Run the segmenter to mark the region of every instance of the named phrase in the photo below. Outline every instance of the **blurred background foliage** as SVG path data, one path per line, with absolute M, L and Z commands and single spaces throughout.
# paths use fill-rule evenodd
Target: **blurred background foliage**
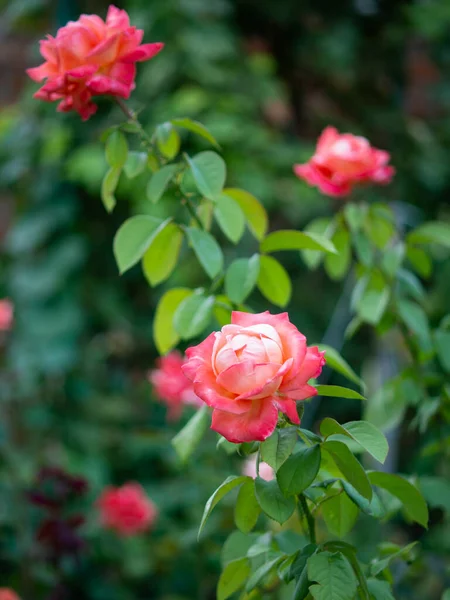
M 16 316 L 13 334 L 2 339 L 0 447 L 0 584 L 15 587 L 25 599 L 172 600 L 213 598 L 219 566 L 219 550 L 232 524 L 232 506 L 218 511 L 201 544 L 196 543 L 196 532 L 205 500 L 224 477 L 239 470 L 242 459 L 215 451 L 216 438 L 211 433 L 191 465 L 180 467 L 169 441 L 182 424 L 166 424 L 165 408 L 152 400 L 146 374 L 157 356 L 152 341 L 152 315 L 163 289 L 151 290 L 137 267 L 120 280 L 112 253 L 112 239 L 120 223 L 132 213 L 171 214 L 176 206 L 174 197 L 151 207 L 145 195 L 146 176 L 121 181 L 115 213 L 108 217 L 100 201 L 100 184 L 106 168 L 100 136 L 103 128 L 123 120 L 120 112 L 105 101 L 89 124 L 82 124 L 76 115 L 55 115 L 55 107 L 32 100 L 36 86 L 26 79 L 24 69 L 39 63 L 37 40 L 83 12 L 105 14 L 108 2 L 94 0 L 0 0 L 0 241 L 0 294 L 14 301 Z M 297 181 L 290 166 L 309 158 L 320 130 L 328 124 L 369 137 L 373 144 L 390 152 L 398 175 L 387 189 L 364 189 L 363 196 L 389 199 L 405 229 L 427 219 L 450 218 L 450 8 L 447 0 L 276 0 L 124 0 L 118 4 L 129 12 L 133 23 L 145 29 L 145 41 L 163 41 L 167 46 L 158 58 L 140 66 L 137 87 L 130 102 L 149 129 L 170 118 L 187 116 L 203 122 L 220 142 L 229 170 L 229 185 L 247 188 L 269 209 L 272 228 L 303 228 L 311 219 L 332 213 L 338 205 Z M 422 457 L 419 450 L 442 435 L 437 424 L 420 443 L 407 414 L 401 427 L 390 433 L 393 452 L 390 468 L 428 476 L 427 499 L 432 502 L 432 525 L 428 534 L 396 521 L 382 531 L 363 519 L 353 536 L 367 547 L 385 539 L 403 543 L 420 536 L 424 552 L 407 575 L 400 569 L 396 575 L 397 598 L 439 600 L 450 573 L 450 483 L 434 475 L 448 476 L 448 446 Z M 41 511 L 27 504 L 25 491 L 34 487 L 39 467 L 56 464 L 89 480 L 89 492 L 79 503 L 89 516 L 82 533 L 87 545 L 80 555 L 51 565 L 35 538 Z M 321 268 L 310 273 L 293 252 L 284 261 L 295 283 L 290 316 L 312 343 L 323 339 L 340 349 L 347 321 L 348 286 L 330 282 Z M 159 507 L 161 515 L 154 532 L 122 542 L 100 532 L 92 506 L 102 487 L 139 480 Z M 396 373 L 396 363 L 404 360 L 397 340 L 374 342 L 371 332 L 364 329 L 342 349 L 347 361 L 379 382 Z M 450 309 L 450 259 L 436 254 L 437 266 L 428 287 L 427 312 L 435 325 Z M 324 413 L 346 420 L 359 417 L 359 405 L 327 401 L 305 416 L 310 427 Z M 200 286 L 205 280 L 195 260 L 186 255 L 168 285 Z M 247 236 L 238 250 L 226 244 L 226 259 L 255 251 L 254 242 Z M 198 151 L 206 146 L 188 136 L 187 149 Z M 251 305 L 256 309 L 266 309 L 265 301 L 255 293 Z

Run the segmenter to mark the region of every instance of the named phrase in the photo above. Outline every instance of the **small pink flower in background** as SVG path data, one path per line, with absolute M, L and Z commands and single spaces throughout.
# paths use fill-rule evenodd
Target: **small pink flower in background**
M 162 43 L 141 44 L 144 32 L 131 26 L 127 12 L 110 5 L 105 22 L 98 15 L 81 15 L 77 22 L 70 21 L 66 26 L 59 29 L 55 37 L 49 36 L 40 42 L 40 50 L 45 62 L 38 67 L 27 70 L 27 74 L 35 81 L 48 80 L 33 97 L 50 102 L 59 101 L 58 110 L 64 113 L 75 109 L 85 121 L 96 112 L 97 106 L 92 101 L 92 96 L 105 95 L 128 98 L 135 87 L 136 62 L 149 60 L 161 51 L 163 47 Z
M 6 588 L 2 587 L 4 588 L 0 588 L 0 600 L 20 600 L 19 596 L 12 590 L 10 588 Z
M 189 404 L 200 407 L 203 403 L 196 395 L 194 391 L 192 382 L 187 378 L 182 369 L 186 359 L 179 353 L 174 351 L 160 358 L 156 362 L 158 369 L 150 371 L 149 376 L 149 380 L 154 387 L 155 392 L 159 399 L 168 405 L 168 416 L 169 420 L 175 420 L 180 417 L 185 404 Z
M 10 330 L 13 322 L 13 318 L 14 312 L 13 304 L 7 299 L 2 299 L 0 302 L 0 331 L 6 331 Z
M 183 367 L 183 372 L 194 382 L 194 391 L 205 403 L 213 408 L 211 428 L 221 434 L 228 440 L 235 443 L 265 440 L 275 429 L 278 419 L 278 411 L 284 412 L 292 423 L 300 423 L 295 400 L 304 400 L 317 394 L 317 390 L 307 382 L 318 376 L 325 362 L 322 352 L 316 347 L 307 347 L 306 339 L 290 321 L 287 313 L 272 315 L 268 311 L 258 314 L 232 312 L 232 324 L 224 326 L 221 331 L 212 333 L 200 344 L 187 350 L 188 361 Z
M 97 505 L 100 511 L 101 521 L 105 528 L 111 529 L 124 536 L 128 536 L 142 532 L 150 528 L 156 519 L 158 512 L 156 507 L 152 501 L 147 497 L 142 487 L 136 483 L 128 483 L 119 488 L 109 487 L 105 489 L 100 497 L 97 501 Z
M 245 475 L 253 478 L 254 480 L 257 476 L 256 463 L 256 455 L 253 455 L 245 461 L 242 472 L 244 476 Z M 269 481 L 273 480 L 275 476 L 274 470 L 268 464 L 264 462 L 260 462 L 259 467 L 259 475 L 263 480 Z
M 388 152 L 374 148 L 366 138 L 347 133 L 342 135 L 333 127 L 327 127 L 322 133 L 318 141 L 315 153 L 307 163 L 294 165 L 294 173 L 310 185 L 318 187 L 321 192 L 330 196 L 347 196 L 352 190 L 353 186 L 359 183 L 389 184 L 396 170 L 388 164 L 391 156 Z

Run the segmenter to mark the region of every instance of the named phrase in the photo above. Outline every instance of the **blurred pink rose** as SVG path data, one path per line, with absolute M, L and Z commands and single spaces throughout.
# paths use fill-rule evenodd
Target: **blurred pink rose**
M 118 488 L 109 487 L 104 490 L 97 502 L 100 511 L 101 521 L 105 528 L 111 529 L 124 536 L 129 536 L 146 530 L 150 528 L 156 519 L 158 512 L 156 507 L 153 503 L 146 495 L 142 487 L 136 483 L 128 483 Z
M 194 383 L 194 391 L 206 404 L 214 408 L 212 416 L 212 428 L 230 441 L 235 443 L 264 440 L 271 435 L 277 424 L 279 410 L 286 414 L 291 422 L 299 424 L 296 400 L 304 400 L 317 394 L 317 390 L 306 382 L 318 376 L 325 362 L 323 355 L 316 347 L 307 347 L 306 339 L 290 321 L 287 313 L 272 316 L 268 311 L 258 314 L 232 312 L 232 324 L 224 326 L 220 332 L 213 333 L 200 344 L 187 350 L 188 361 L 183 367 L 183 371 Z
M 315 154 L 307 163 L 294 165 L 294 171 L 297 176 L 313 186 L 317 186 L 322 193 L 331 196 L 344 196 L 349 194 L 355 184 L 369 182 L 380 184 L 389 184 L 396 170 L 388 164 L 390 157 L 390 153 L 372 147 L 366 138 L 349 134 L 341 134 L 333 127 L 327 127 L 322 133 L 318 141 Z
M 2 587 L 4 588 L 0 588 L 0 600 L 20 600 L 19 596 L 12 590 L 10 588 L 6 588 Z
M 12 303 L 7 299 L 2 299 L 0 302 L 0 331 L 6 331 L 10 330 L 13 322 L 13 318 L 14 310 Z
M 163 49 L 163 43 L 141 44 L 144 32 L 131 26 L 127 12 L 110 5 L 105 23 L 98 15 L 81 15 L 77 22 L 72 21 L 58 30 L 56 37 L 49 36 L 40 42 L 40 52 L 47 61 L 38 67 L 27 70 L 27 74 L 35 81 L 48 80 L 33 97 L 50 102 L 59 101 L 58 110 L 64 112 L 76 110 L 85 121 L 96 112 L 97 107 L 91 100 L 93 96 L 106 95 L 128 98 L 135 86 L 136 62 L 145 61 L 153 57 Z
M 254 480 L 257 476 L 256 463 L 256 455 L 252 455 L 245 461 L 242 473 L 247 476 L 252 477 Z M 268 464 L 264 462 L 260 462 L 259 467 L 259 476 L 266 481 L 270 481 L 274 479 L 275 475 L 274 470 Z
M 195 394 L 192 383 L 183 372 L 182 367 L 187 360 L 179 353 L 174 351 L 160 358 L 156 362 L 158 369 L 150 371 L 149 376 L 149 380 L 154 387 L 155 392 L 159 399 L 168 405 L 168 416 L 169 420 L 175 420 L 179 418 L 185 404 L 189 404 L 197 406 L 201 406 L 202 402 Z

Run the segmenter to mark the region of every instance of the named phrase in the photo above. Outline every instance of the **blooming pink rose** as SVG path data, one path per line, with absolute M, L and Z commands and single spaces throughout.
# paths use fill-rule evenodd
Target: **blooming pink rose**
M 257 463 L 256 455 L 253 455 L 245 461 L 242 473 L 247 476 L 252 477 L 254 480 L 257 476 L 256 461 Z M 259 467 L 259 477 L 267 481 L 273 480 L 275 476 L 274 470 L 268 464 L 264 462 L 260 462 Z
M 77 22 L 72 21 L 58 30 L 56 37 L 49 36 L 40 42 L 41 55 L 47 60 L 41 66 L 27 70 L 27 74 L 35 81 L 48 80 L 33 97 L 50 102 L 59 101 L 58 110 L 64 112 L 76 110 L 85 121 L 96 112 L 97 106 L 90 100 L 97 95 L 107 95 L 128 98 L 135 86 L 136 62 L 146 61 L 160 52 L 163 47 L 163 43 L 141 44 L 144 32 L 131 26 L 127 12 L 110 5 L 105 23 L 98 15 L 81 15 Z
M 14 309 L 12 303 L 7 299 L 2 299 L 0 302 L 0 331 L 7 331 L 12 327 Z
M 136 483 L 128 483 L 119 488 L 109 487 L 105 489 L 100 497 L 97 501 L 101 516 L 101 520 L 104 527 L 111 529 L 124 536 L 132 535 L 143 531 L 149 528 L 154 522 L 157 516 L 157 508 L 153 503 L 146 495 L 142 487 Z
M 6 588 L 2 587 L 4 588 L 0 588 L 0 600 L 20 600 L 19 596 L 12 590 L 10 588 Z
M 232 324 L 224 326 L 220 332 L 211 333 L 200 345 L 187 349 L 188 362 L 183 366 L 183 371 L 194 383 L 194 391 L 206 404 L 214 408 L 212 416 L 212 428 L 230 441 L 235 443 L 265 440 L 275 430 L 279 410 L 286 414 L 291 423 L 300 424 L 295 400 L 304 400 L 317 394 L 317 390 L 307 383 L 310 379 L 318 376 L 325 362 L 323 355 L 316 347 L 307 347 L 306 339 L 290 321 L 287 313 L 272 315 L 268 311 L 258 314 L 232 312 Z
M 195 393 L 193 387 L 192 383 L 183 372 L 182 367 L 187 360 L 179 353 L 174 351 L 157 360 L 157 369 L 150 371 L 149 376 L 149 380 L 153 384 L 156 395 L 169 407 L 168 416 L 169 420 L 175 420 L 180 417 L 184 405 L 189 404 L 197 406 L 201 406 L 202 402 Z
M 294 171 L 297 176 L 313 186 L 317 186 L 324 194 L 331 196 L 344 196 L 349 194 L 355 184 L 369 182 L 380 184 L 389 184 L 395 172 L 394 168 L 388 164 L 390 157 L 389 153 L 372 147 L 366 138 L 349 134 L 341 134 L 333 127 L 327 127 L 322 133 L 318 141 L 315 154 L 307 163 L 294 165 Z

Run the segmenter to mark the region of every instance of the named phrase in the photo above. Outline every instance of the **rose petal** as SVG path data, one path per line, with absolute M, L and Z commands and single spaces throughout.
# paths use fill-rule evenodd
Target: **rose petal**
M 284 397 L 276 396 L 274 402 L 278 409 L 285 414 L 292 423 L 296 424 L 300 424 L 300 419 L 297 411 L 297 407 L 296 403 L 294 399 L 288 397 Z
M 184 374 L 193 382 L 196 378 L 197 372 L 199 368 L 204 366 L 209 367 L 212 371 L 211 359 L 216 339 L 220 334 L 216 332 L 213 332 L 201 343 L 186 350 L 186 356 L 187 360 L 182 369 Z
M 229 441 L 235 443 L 258 441 L 263 441 L 272 434 L 276 426 L 278 418 L 278 411 L 275 405 L 270 401 L 262 400 L 253 402 L 249 411 L 240 415 L 231 414 L 217 409 L 213 411 L 211 429 L 221 434 Z
M 139 62 L 145 61 L 150 59 L 157 55 L 164 47 L 164 43 L 152 43 L 146 44 L 140 46 L 133 51 L 126 55 L 121 58 L 122 62 L 130 63 Z
M 206 366 L 198 368 L 196 375 L 196 379 L 194 382 L 194 392 L 200 398 L 209 406 L 230 412 L 234 414 L 241 414 L 248 411 L 251 404 L 251 400 L 242 399 L 236 398 L 235 394 L 229 392 L 220 385 L 211 369 Z

